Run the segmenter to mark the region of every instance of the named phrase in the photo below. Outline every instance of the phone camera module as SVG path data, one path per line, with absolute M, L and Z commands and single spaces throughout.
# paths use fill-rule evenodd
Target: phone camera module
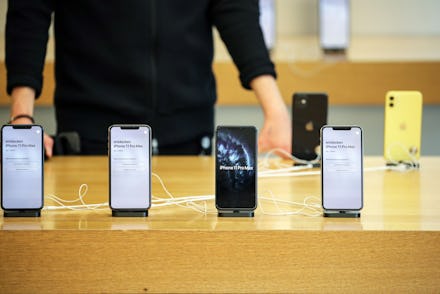
M 389 98 L 390 101 L 393 101 L 394 99 L 393 95 L 392 97 L 391 95 Z
M 394 103 L 390 103 L 389 106 L 392 107 L 394 106 Z
M 296 99 L 295 103 L 298 109 L 305 109 L 307 107 L 308 103 L 308 101 L 305 95 L 302 95 Z

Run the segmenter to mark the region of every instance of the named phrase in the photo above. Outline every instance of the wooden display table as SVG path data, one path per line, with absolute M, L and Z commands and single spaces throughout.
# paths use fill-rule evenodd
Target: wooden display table
M 215 213 L 206 215 L 184 207 L 152 207 L 149 218 L 112 218 L 110 209 L 91 211 L 43 210 L 41 218 L 0 218 L 0 293 L 82 293 L 229 292 L 308 292 L 437 292 L 440 288 L 440 209 L 438 176 L 440 169 L 440 157 L 426 157 L 421 159 L 421 170 L 408 172 L 374 171 L 365 172 L 364 208 L 360 219 L 331 219 L 296 215 L 288 216 L 271 216 L 262 213 L 295 210 L 301 207 L 276 206 L 270 201 L 260 199 L 255 218 L 218 218 Z M 88 184 L 89 189 L 84 201 L 88 203 L 108 203 L 108 170 L 106 157 L 56 157 L 45 163 L 45 195 L 54 194 L 65 199 L 75 199 L 82 183 Z M 175 197 L 194 195 L 212 195 L 214 191 L 214 162 L 212 157 L 153 157 L 153 172 L 160 175 L 168 189 Z M 259 178 L 259 194 L 268 197 L 270 190 L 275 198 L 301 202 L 309 195 L 320 197 L 320 175 L 294 177 Z M 153 195 L 159 197 L 168 197 L 157 180 L 153 177 Z M 365 167 L 382 166 L 383 160 L 377 157 L 366 157 Z M 214 201 L 207 201 L 207 208 L 214 213 Z M 46 197 L 45 206 L 56 204 Z

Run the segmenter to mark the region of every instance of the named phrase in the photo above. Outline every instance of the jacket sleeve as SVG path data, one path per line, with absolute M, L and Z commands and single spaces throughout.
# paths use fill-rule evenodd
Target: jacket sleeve
M 268 74 L 276 77 L 274 66 L 270 59 L 268 51 L 265 45 L 262 32 L 259 21 L 259 5 L 258 0 L 213 0 L 211 4 L 211 18 L 219 33 L 240 73 L 240 80 L 243 87 L 250 90 L 250 81 L 259 75 Z
M 43 79 L 42 74 L 45 59 L 48 36 L 48 31 L 51 21 L 51 15 L 53 11 L 53 0 L 8 0 L 8 8 L 5 35 L 5 60 L 7 71 L 7 91 L 10 95 L 13 88 L 17 86 L 28 86 L 35 89 L 36 97 L 40 97 Z

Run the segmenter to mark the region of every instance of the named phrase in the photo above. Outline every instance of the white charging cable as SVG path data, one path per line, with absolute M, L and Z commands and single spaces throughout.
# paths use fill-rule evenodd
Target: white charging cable
M 105 209 L 109 206 L 107 202 L 104 203 L 88 204 L 84 201 L 84 197 L 85 197 L 88 191 L 88 184 L 81 184 L 78 191 L 78 196 L 76 199 L 70 200 L 63 199 L 55 195 L 50 194 L 45 197 L 57 203 L 59 206 L 49 205 L 51 206 L 46 206 L 42 209 L 51 210 L 58 210 L 62 209 L 77 210 L 100 210 Z M 75 203 L 79 202 L 82 204 L 74 205 L 70 205 L 71 203 Z
M 265 168 L 269 168 L 270 164 L 269 159 L 275 155 L 281 157 L 281 155 L 295 162 L 296 163 L 307 165 L 312 165 L 316 163 L 319 163 L 320 159 L 320 155 L 318 154 L 316 158 L 312 160 L 307 160 L 299 159 L 283 149 L 279 148 L 275 148 L 268 151 L 263 158 L 260 166 L 258 167 Z M 293 165 L 291 164 L 287 165 L 286 163 L 283 167 L 290 167 Z
M 386 151 L 388 160 L 388 164 L 389 163 L 393 165 L 399 167 L 398 170 L 403 171 L 408 171 L 416 169 L 418 169 L 420 165 L 418 159 L 407 149 L 405 145 L 399 142 L 394 142 L 396 143 L 391 144 Z M 391 153 L 395 148 L 399 148 L 400 149 L 405 153 L 407 154 L 410 159 L 409 161 L 401 161 L 393 159 Z M 402 167 L 405 166 L 405 168 Z

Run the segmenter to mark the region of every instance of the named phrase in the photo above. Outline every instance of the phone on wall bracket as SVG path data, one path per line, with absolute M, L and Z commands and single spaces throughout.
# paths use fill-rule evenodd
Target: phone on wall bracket
M 216 189 L 215 196 L 215 202 L 219 217 L 253 217 L 257 204 L 257 129 L 252 126 L 218 126 L 216 130 L 216 144 L 215 185 Z
M 276 27 L 275 22 L 276 24 L 275 13 L 275 0 L 259 0 L 260 18 L 259 16 L 260 25 L 263 35 L 264 40 L 266 45 L 266 48 L 270 51 L 274 49 L 276 38 Z
M 3 125 L 1 129 L 1 142 L 2 146 L 1 151 L 1 205 L 5 217 L 40 217 L 44 202 L 44 167 L 43 128 L 39 125 Z
M 384 137 L 384 158 L 388 165 L 395 165 L 401 163 L 405 163 L 409 164 L 413 167 L 418 167 L 421 148 L 422 116 L 423 98 L 421 92 L 415 91 L 390 91 L 386 93 L 385 102 Z
M 129 216 L 135 216 L 144 217 L 148 216 L 148 211 L 151 206 L 151 128 L 147 125 L 111 125 L 108 130 L 109 172 L 109 203 L 112 210 L 112 216 L 120 217 Z
M 302 165 L 306 163 L 312 163 L 315 167 L 319 167 L 320 141 L 320 130 L 322 126 L 326 125 L 327 121 L 328 97 L 326 93 L 314 93 L 303 92 L 299 93 L 294 93 L 292 99 L 292 155 L 302 162 L 296 161 L 294 165 Z
M 363 206 L 363 141 L 362 129 L 357 126 L 324 126 L 321 130 L 321 185 L 322 205 L 325 217 L 360 217 L 360 212 Z
M 327 54 L 345 54 L 347 49 L 348 49 L 350 36 L 350 4 L 349 0 L 319 0 L 319 22 L 320 42 L 322 50 Z

